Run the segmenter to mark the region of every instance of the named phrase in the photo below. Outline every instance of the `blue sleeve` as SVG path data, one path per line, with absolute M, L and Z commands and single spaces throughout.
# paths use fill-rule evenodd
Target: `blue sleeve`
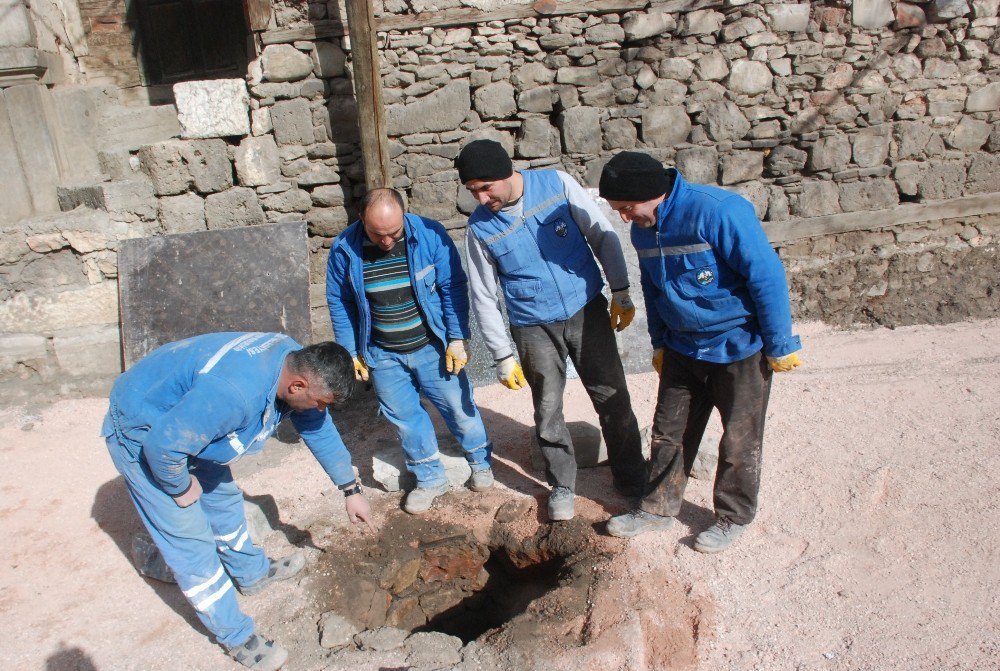
M 334 483 L 338 486 L 349 484 L 355 480 L 355 476 L 350 455 L 328 412 L 312 409 L 304 411 L 290 413 L 291 420 L 309 449 Z
M 719 206 L 718 226 L 715 231 L 705 231 L 706 237 L 724 262 L 744 279 L 755 308 L 765 355 L 777 357 L 786 355 L 801 349 L 799 337 L 792 334 L 792 321 L 788 286 L 783 266 L 777 254 L 771 246 L 750 202 L 738 195 L 723 200 Z M 717 239 L 711 240 L 714 232 Z
M 448 340 L 470 339 L 468 281 L 456 245 L 448 235 L 446 229 L 436 221 L 424 219 L 424 223 L 436 242 L 434 261 L 438 291 L 441 300 L 444 323 Z
M 644 300 L 647 323 L 647 329 L 650 336 L 651 345 L 655 349 L 665 347 L 666 325 L 661 318 L 656 306 L 656 300 L 659 289 L 651 279 L 642 264 L 640 262 L 640 283 Z
M 190 485 L 188 458 L 199 454 L 212 442 L 243 427 L 247 423 L 246 402 L 240 390 L 227 381 L 211 375 L 199 375 L 189 391 L 169 410 L 153 422 L 142 445 L 142 453 L 156 481 L 168 495 L 176 496 L 186 492 Z
M 349 270 L 349 263 L 344 254 L 337 253 L 335 243 L 331 249 L 328 261 L 326 293 L 329 312 L 336 342 L 346 348 L 353 357 L 358 355 L 357 335 L 358 310 L 354 295 L 350 285 Z

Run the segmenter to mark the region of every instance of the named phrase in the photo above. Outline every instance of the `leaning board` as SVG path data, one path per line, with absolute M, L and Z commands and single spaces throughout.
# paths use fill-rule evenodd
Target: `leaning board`
M 304 345 L 311 341 L 309 290 L 309 256 L 305 222 L 296 222 L 123 240 L 118 253 L 119 277 L 119 296 L 125 366 L 129 366 L 160 345 L 202 333 L 225 331 L 271 331 L 285 333 Z

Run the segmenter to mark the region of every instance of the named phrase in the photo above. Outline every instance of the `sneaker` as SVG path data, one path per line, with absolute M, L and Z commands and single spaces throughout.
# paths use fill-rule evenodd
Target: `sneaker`
M 564 521 L 573 519 L 575 515 L 575 496 L 573 491 L 566 487 L 556 486 L 552 491 L 548 499 L 548 516 L 551 521 Z
M 446 482 L 440 485 L 428 487 L 418 487 L 410 491 L 406 498 L 403 508 L 407 512 L 411 514 L 418 514 L 426 512 L 431 506 L 435 498 L 448 492 L 450 488 L 450 483 Z
M 238 587 L 242 595 L 251 596 L 258 594 L 273 583 L 291 578 L 298 574 L 304 566 L 305 558 L 302 552 L 296 552 L 283 558 L 270 560 L 268 572 L 264 577 L 251 585 Z
M 251 635 L 247 641 L 240 645 L 228 649 L 228 654 L 236 661 L 254 671 L 276 671 L 282 667 L 288 658 L 288 652 L 278 644 L 255 633 Z
M 716 553 L 725 550 L 731 543 L 739 538 L 745 529 L 745 525 L 738 525 L 725 518 L 717 518 L 716 522 L 709 528 L 698 535 L 694 543 L 694 550 L 705 553 Z
M 494 483 L 494 476 L 491 468 L 487 468 L 485 469 L 473 472 L 469 480 L 469 485 L 472 490 L 478 492 L 484 491 L 492 487 Z
M 656 515 L 637 508 L 632 511 L 619 515 L 610 518 L 607 524 L 607 532 L 614 537 L 629 538 L 646 532 L 664 530 L 671 527 L 674 517 Z

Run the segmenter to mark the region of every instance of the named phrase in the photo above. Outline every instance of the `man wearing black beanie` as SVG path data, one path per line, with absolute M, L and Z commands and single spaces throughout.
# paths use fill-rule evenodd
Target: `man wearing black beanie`
M 635 311 L 629 296 L 628 274 L 620 239 L 593 199 L 572 177 L 558 170 L 514 171 L 510 157 L 500 144 L 489 140 L 475 140 L 464 147 L 455 161 L 460 180 L 481 204 L 469 218 L 466 240 L 472 306 L 485 341 L 497 364 L 498 379 L 511 390 L 530 386 L 535 413 L 536 438 L 546 462 L 546 478 L 553 487 L 547 506 L 550 520 L 567 520 L 573 518 L 576 469 L 575 450 L 562 413 L 567 357 L 571 358 L 598 414 L 616 487 L 627 496 L 639 496 L 646 481 L 646 466 L 641 453 L 641 440 L 613 330 L 622 330 L 630 324 Z M 514 358 L 497 299 L 498 286 L 502 291 L 513 338 L 521 363 Z M 602 293 L 604 284 L 598 260 L 612 289 L 611 311 Z
M 714 489 L 715 523 L 696 537 L 694 547 L 701 552 L 721 552 L 737 539 L 756 514 L 763 432 L 772 372 L 787 372 L 798 366 L 799 337 L 793 335 L 788 286 L 780 260 L 772 248 L 750 202 L 737 194 L 714 187 L 687 183 L 676 169 L 667 170 L 654 158 L 638 152 L 620 152 L 605 165 L 600 181 L 600 193 L 627 223 L 632 222 L 631 239 L 638 256 L 649 331 L 654 352 L 652 364 L 660 377 L 651 441 L 650 477 L 638 509 L 609 519 L 608 533 L 624 538 L 669 526 L 679 511 L 688 476 L 713 407 L 718 408 L 724 428 Z

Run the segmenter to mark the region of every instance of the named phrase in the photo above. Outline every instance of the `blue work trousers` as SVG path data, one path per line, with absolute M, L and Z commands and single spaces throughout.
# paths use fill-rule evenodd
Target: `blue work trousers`
M 382 414 L 397 427 L 408 470 L 414 474 L 418 487 L 432 487 L 448 482 L 442 465 L 435 431 L 430 417 L 420 402 L 420 391 L 437 408 L 449 429 L 460 445 L 473 472 L 490 468 L 492 448 L 480 413 L 474 401 L 471 384 L 464 370 L 457 375 L 446 372 L 443 347 L 434 342 L 412 352 L 398 353 L 373 346 L 374 359 L 369 362 L 372 380 Z
M 242 586 L 253 585 L 268 573 L 269 562 L 265 554 L 250 538 L 245 516 L 243 494 L 234 482 L 228 466 L 196 459 L 192 459 L 191 475 L 199 480 L 204 492 L 196 503 L 182 509 L 156 483 L 144 459 L 134 455 L 112 431 L 105 440 L 115 466 L 124 478 L 130 495 L 142 521 L 200 620 L 222 645 L 228 648 L 244 643 L 254 633 L 254 623 L 239 607 L 233 581 Z

